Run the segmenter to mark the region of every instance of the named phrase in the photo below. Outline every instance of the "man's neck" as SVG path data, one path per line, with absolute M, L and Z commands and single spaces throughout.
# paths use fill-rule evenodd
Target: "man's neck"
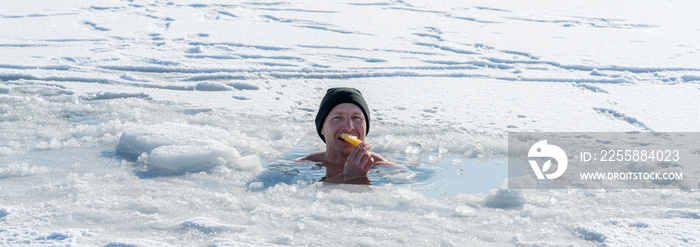
M 346 161 L 348 156 L 330 149 L 327 149 L 324 155 L 324 162 L 326 166 L 326 177 L 328 178 L 340 175 L 342 175 Z
M 344 165 L 346 162 L 349 155 L 332 150 L 327 148 L 326 152 L 325 153 L 325 161 L 328 163 L 336 164 L 340 164 Z

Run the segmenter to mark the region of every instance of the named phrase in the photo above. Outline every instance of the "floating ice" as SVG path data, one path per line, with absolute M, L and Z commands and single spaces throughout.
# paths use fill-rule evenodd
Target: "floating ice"
M 403 151 L 407 154 L 417 154 L 421 153 L 421 144 L 420 144 L 416 142 L 410 142 Z
M 257 154 L 251 154 L 253 155 L 249 155 L 242 157 L 240 157 L 235 163 L 236 166 L 242 169 L 249 170 L 258 170 L 262 169 L 261 165 L 260 158 Z
M 149 126 L 141 125 L 132 127 L 124 132 L 120 138 L 119 143 L 116 147 L 116 154 L 131 159 L 135 159 L 143 153 L 149 153 L 157 147 L 168 145 L 201 145 L 212 144 L 220 142 L 216 140 L 228 140 L 228 132 L 221 129 L 213 127 L 203 127 L 170 122 Z
M 408 170 L 401 170 L 400 172 L 386 176 L 387 179 L 397 181 L 406 181 L 410 180 L 416 176 L 417 174 L 416 172 Z
M 176 123 L 165 123 L 152 126 L 139 126 L 126 131 L 122 135 L 116 148 L 116 154 L 125 158 L 132 160 L 142 157 L 140 161 L 157 168 L 178 172 L 191 172 L 204 171 L 216 166 L 238 162 L 238 166 L 248 169 L 260 168 L 259 161 L 255 162 L 256 157 L 246 157 L 241 160 L 238 150 L 223 143 L 230 138 L 227 131 L 214 127 L 202 127 Z
M 236 149 L 223 145 L 214 143 L 210 144 L 203 143 L 199 145 L 166 145 L 158 147 L 151 151 L 147 159 L 146 164 L 159 168 L 166 169 L 177 172 L 195 172 L 208 170 L 215 166 L 222 165 L 233 161 L 240 156 Z
M 256 178 L 247 185 L 248 190 L 253 191 L 261 191 L 279 184 L 285 184 L 289 185 L 302 183 L 303 184 L 310 184 L 316 181 L 304 175 L 298 173 L 298 169 L 286 169 L 281 171 L 277 170 L 265 170 L 258 174 Z M 262 170 L 261 167 L 257 169 Z

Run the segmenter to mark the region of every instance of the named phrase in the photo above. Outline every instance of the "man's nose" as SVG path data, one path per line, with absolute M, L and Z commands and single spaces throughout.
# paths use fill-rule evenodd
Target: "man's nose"
M 353 129 L 354 127 L 353 122 L 351 118 L 345 118 L 345 120 L 343 122 L 343 126 L 342 126 L 344 129 L 349 131 Z

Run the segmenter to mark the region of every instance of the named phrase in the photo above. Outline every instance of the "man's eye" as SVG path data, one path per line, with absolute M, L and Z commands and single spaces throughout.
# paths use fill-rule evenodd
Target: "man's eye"
M 360 117 L 357 116 L 353 117 L 353 119 L 359 121 L 364 120 Z
M 333 119 L 340 120 L 342 119 L 342 116 L 337 116 L 333 117 Z

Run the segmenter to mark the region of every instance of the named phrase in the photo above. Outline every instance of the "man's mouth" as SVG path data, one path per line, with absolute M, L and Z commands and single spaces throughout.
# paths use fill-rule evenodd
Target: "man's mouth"
M 344 142 L 349 144 L 353 146 L 356 146 L 362 143 L 362 140 L 361 140 L 356 136 L 349 133 L 344 133 L 337 139 L 341 139 Z M 342 146 L 342 143 L 341 144 Z
M 342 134 L 338 136 L 337 139 L 345 143 L 346 143 L 350 144 L 351 143 L 342 138 Z M 346 134 L 353 135 L 349 133 L 348 133 Z

